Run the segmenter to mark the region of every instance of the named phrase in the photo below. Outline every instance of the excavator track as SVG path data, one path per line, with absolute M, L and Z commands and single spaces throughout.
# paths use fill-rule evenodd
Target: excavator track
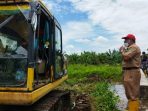
M 53 91 L 48 94 L 32 105 L 30 106 L 10 106 L 4 105 L 6 106 L 0 106 L 0 111 L 70 111 L 70 92 L 68 91 L 55 90 Z

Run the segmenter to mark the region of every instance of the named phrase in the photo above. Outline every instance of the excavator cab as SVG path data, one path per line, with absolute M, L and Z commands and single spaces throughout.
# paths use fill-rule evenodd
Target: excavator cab
M 67 79 L 67 70 L 65 66 L 65 62 L 62 47 L 62 32 L 60 24 L 43 4 L 40 0 L 39 1 L 29 0 L 1 0 L 0 3 L 0 96 L 1 96 L 0 100 L 0 104 L 17 105 L 28 105 L 32 104 L 38 100 L 59 85 L 65 80 Z

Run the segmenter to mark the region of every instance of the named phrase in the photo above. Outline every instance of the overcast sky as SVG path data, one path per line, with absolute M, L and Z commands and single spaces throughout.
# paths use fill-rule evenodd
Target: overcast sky
M 142 51 L 146 51 L 148 47 L 148 0 L 44 0 L 44 1 L 48 8 L 52 13 L 58 20 L 62 27 L 63 35 L 63 42 L 64 48 L 62 49 L 68 53 L 79 53 L 83 51 L 88 51 L 105 52 L 109 50 L 107 49 L 117 49 L 118 51 L 119 47 L 123 44 L 122 36 L 126 36 L 129 32 L 135 35 L 137 39 L 137 43 L 140 47 Z

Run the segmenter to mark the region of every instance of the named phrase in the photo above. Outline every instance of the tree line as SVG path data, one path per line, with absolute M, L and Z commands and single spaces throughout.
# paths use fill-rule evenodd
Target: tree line
M 84 64 L 88 65 L 86 64 L 93 65 L 108 64 L 121 64 L 122 57 L 121 56 L 120 52 L 116 50 L 109 50 L 109 51 L 102 53 L 91 52 L 85 51 L 80 54 L 72 53 L 74 54 L 66 55 L 68 59 L 68 63 L 71 64 Z

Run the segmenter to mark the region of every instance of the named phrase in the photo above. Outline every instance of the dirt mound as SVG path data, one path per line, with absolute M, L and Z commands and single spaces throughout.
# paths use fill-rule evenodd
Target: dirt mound
M 81 94 L 77 96 L 76 96 L 75 100 L 75 104 L 73 110 L 74 111 L 91 111 L 91 105 L 89 100 L 89 96 L 86 94 Z

